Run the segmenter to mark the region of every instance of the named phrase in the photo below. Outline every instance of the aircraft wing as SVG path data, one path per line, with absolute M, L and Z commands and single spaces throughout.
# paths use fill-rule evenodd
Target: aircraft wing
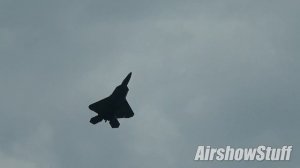
M 116 118 L 129 118 L 133 116 L 134 114 L 131 108 L 126 99 L 124 100 L 126 101 L 123 101 L 120 107 L 116 112 L 116 114 L 115 112 Z
M 110 110 L 109 109 L 109 107 L 110 101 L 108 96 L 107 98 L 105 98 L 101 100 L 90 105 L 89 106 L 90 110 L 91 110 L 97 113 L 100 111 Z

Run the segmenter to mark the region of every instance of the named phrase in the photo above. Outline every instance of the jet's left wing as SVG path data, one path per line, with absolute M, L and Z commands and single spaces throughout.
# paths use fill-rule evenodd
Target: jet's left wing
M 129 118 L 133 116 L 134 114 L 131 108 L 126 99 L 125 99 L 120 106 L 120 108 L 116 111 L 115 116 L 116 114 L 116 118 Z
M 103 99 L 90 105 L 89 104 L 89 109 L 97 113 L 101 112 L 102 110 L 102 112 L 110 110 L 110 107 L 111 101 L 109 97 L 107 97 Z

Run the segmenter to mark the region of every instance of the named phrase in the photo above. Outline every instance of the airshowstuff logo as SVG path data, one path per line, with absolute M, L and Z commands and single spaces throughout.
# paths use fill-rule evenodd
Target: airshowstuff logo
M 194 160 L 209 161 L 215 160 L 220 161 L 239 161 L 243 160 L 254 161 L 265 161 L 263 160 L 270 161 L 285 161 L 290 160 L 292 150 L 292 146 L 283 146 L 280 148 L 273 148 L 269 146 L 264 146 L 262 145 L 255 148 L 233 148 L 229 146 L 226 146 L 226 148 L 211 148 L 211 146 L 198 146 Z

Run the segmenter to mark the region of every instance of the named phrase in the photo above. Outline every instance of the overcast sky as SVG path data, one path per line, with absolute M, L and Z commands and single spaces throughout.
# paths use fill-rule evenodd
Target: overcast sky
M 80 168 L 111 167 L 136 168 L 171 167 L 175 168 L 190 167 L 228 168 L 235 167 L 254 167 L 295 168 L 299 166 L 300 118 L 300 52 L 299 48 L 300 40 L 300 3 L 296 0 L 279 1 L 259 0 L 255 1 L 227 0 L 153 1 L 129 0 L 88 0 L 84 1 L 74 0 L 0 0 L 0 168 Z M 193 161 L 198 145 L 245 147 L 294 145 L 291 161 L 271 162 L 197 161 Z M 133 72 L 129 86 L 128 101 L 135 113 L 135 117 L 128 119 L 120 119 L 120 128 L 112 129 L 108 123 L 90 124 L 88 120 L 96 114 L 88 110 L 88 105 L 109 95 L 129 72 Z

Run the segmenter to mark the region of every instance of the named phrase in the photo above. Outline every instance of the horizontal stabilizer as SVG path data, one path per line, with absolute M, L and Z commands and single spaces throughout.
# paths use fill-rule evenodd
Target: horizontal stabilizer
M 104 119 L 100 116 L 98 115 L 90 119 L 90 123 L 94 124 L 98 124 L 97 123 L 102 121 Z
M 110 124 L 112 128 L 117 128 L 121 125 L 120 124 L 118 120 L 114 118 L 115 119 L 110 120 L 109 123 Z

